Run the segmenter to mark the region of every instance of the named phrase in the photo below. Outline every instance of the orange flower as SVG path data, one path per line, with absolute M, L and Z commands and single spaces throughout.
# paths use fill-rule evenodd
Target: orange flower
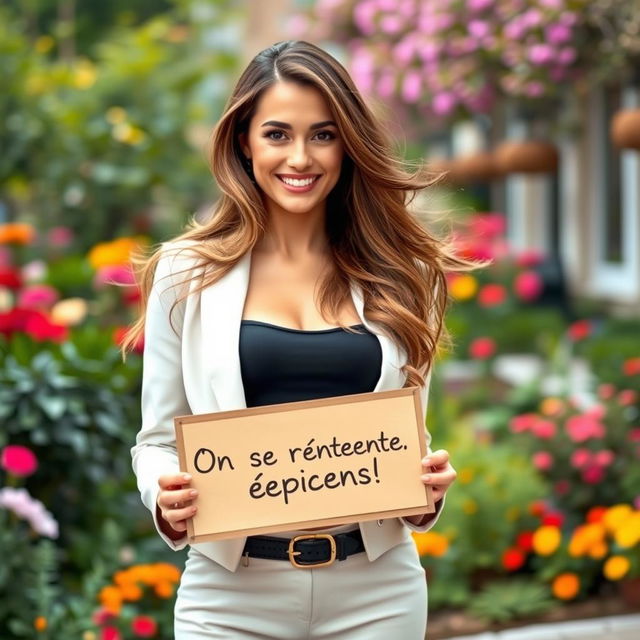
M 154 587 L 155 594 L 159 597 L 165 599 L 169 598 L 173 595 L 174 591 L 173 585 L 170 583 L 165 581 L 161 581 L 155 584 Z
M 121 590 L 117 586 L 107 585 L 100 590 L 98 597 L 104 609 L 115 615 L 119 615 L 121 608 L 123 599 Z
M 417 547 L 418 553 L 420 556 L 427 555 L 438 557 L 442 556 L 447 552 L 449 544 L 447 536 L 431 531 L 425 532 L 411 532 Z
M 122 237 L 109 242 L 100 243 L 94 246 L 90 251 L 88 255 L 88 259 L 92 267 L 96 270 L 104 266 L 119 265 L 125 265 L 129 263 L 132 252 L 141 244 L 140 239 L 129 237 Z
M 25 223 L 7 223 L 3 224 L 0 224 L 0 244 L 30 245 L 35 236 L 35 230 L 32 225 Z
M 580 582 L 578 576 L 573 573 L 564 573 L 557 576 L 552 583 L 552 592 L 555 597 L 562 600 L 570 600 L 576 597 L 580 588 Z
M 625 556 L 612 556 L 604 563 L 603 572 L 606 578 L 610 580 L 619 580 L 627 574 L 630 568 L 630 561 Z
M 538 528 L 534 533 L 532 542 L 534 551 L 539 555 L 546 556 L 550 555 L 556 551 L 561 541 L 561 536 L 560 529 L 556 526 L 547 525 Z
M 594 559 L 599 559 L 598 560 L 603 558 L 607 555 L 608 551 L 608 547 L 606 543 L 600 542 L 593 545 L 589 551 L 590 557 Z
M 39 616 L 35 618 L 34 623 L 34 627 L 38 632 L 46 630 L 47 626 L 47 619 L 43 616 Z
M 128 601 L 136 601 L 140 600 L 143 596 L 143 591 L 137 584 L 127 583 L 121 586 L 120 588 L 123 600 Z
M 581 557 L 591 552 L 594 547 L 604 544 L 605 534 L 604 526 L 600 523 L 596 522 L 579 526 L 575 529 L 569 543 L 568 550 L 569 555 L 573 557 Z

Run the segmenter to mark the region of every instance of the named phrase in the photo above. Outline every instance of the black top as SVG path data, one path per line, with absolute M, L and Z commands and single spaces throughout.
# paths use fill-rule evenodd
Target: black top
M 360 333 L 351 333 L 339 327 L 319 330 L 300 330 L 255 320 L 241 320 L 239 351 L 242 377 L 247 407 L 257 406 L 368 392 L 373 391 L 381 374 L 382 354 L 378 338 L 362 324 L 350 325 Z

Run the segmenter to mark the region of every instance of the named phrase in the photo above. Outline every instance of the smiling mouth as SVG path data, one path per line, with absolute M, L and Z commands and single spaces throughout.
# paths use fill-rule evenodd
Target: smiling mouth
M 319 175 L 308 177 L 303 179 L 299 179 L 281 176 L 282 175 L 277 175 L 278 179 L 288 186 L 302 188 L 307 187 L 311 185 L 317 181 L 321 176 Z

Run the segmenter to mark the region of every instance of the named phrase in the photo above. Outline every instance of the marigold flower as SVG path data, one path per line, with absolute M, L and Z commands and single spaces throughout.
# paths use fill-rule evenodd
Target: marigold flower
M 607 512 L 607 508 L 603 506 L 595 506 L 590 508 L 586 516 L 586 522 L 591 523 L 601 522 L 604 518 L 604 514 Z
M 447 537 L 436 532 L 430 531 L 425 532 L 412 532 L 412 535 L 417 548 L 418 554 L 421 556 L 427 555 L 437 557 L 444 555 L 447 551 L 449 546 L 449 542 Z
M 614 533 L 614 538 L 618 546 L 622 548 L 629 548 L 633 547 L 640 542 L 640 511 L 636 511 L 628 518 L 624 522 Z
M 561 540 L 561 533 L 559 527 L 548 525 L 539 527 L 534 533 L 533 538 L 533 550 L 539 555 L 548 556 L 555 552 L 560 544 Z
M 90 251 L 88 255 L 88 259 L 92 267 L 97 270 L 104 266 L 123 265 L 129 264 L 132 253 L 140 243 L 139 239 L 128 237 L 122 237 L 109 242 L 100 243 L 94 246 Z
M 557 598 L 563 600 L 570 600 L 576 597 L 580 588 L 580 581 L 576 573 L 567 573 L 558 574 L 553 581 L 551 586 L 553 595 Z
M 47 619 L 43 616 L 39 616 L 35 618 L 34 623 L 34 628 L 38 631 L 42 631 L 46 630 L 47 626 Z
M 154 591 L 157 596 L 164 599 L 168 599 L 172 596 L 174 592 L 174 588 L 172 584 L 166 581 L 158 581 L 154 586 Z
M 478 285 L 477 281 L 473 276 L 466 274 L 459 275 L 454 275 L 449 282 L 448 288 L 450 293 L 453 298 L 459 301 L 464 301 L 473 297 L 478 289 Z
M 605 563 L 603 567 L 603 573 L 607 579 L 614 581 L 623 578 L 628 572 L 630 568 L 630 561 L 625 556 L 611 556 Z
M 34 228 L 32 225 L 25 223 L 6 223 L 4 224 L 0 224 L 0 244 L 4 244 L 27 245 L 31 244 L 35 237 L 36 233 Z
M 555 416 L 559 415 L 563 411 L 565 407 L 565 403 L 560 399 L 556 397 L 546 397 L 540 404 L 540 411 L 543 415 L 548 416 Z
M 594 559 L 598 560 L 603 558 L 607 555 L 608 551 L 608 546 L 605 542 L 601 542 L 593 545 L 589 551 L 589 556 Z
M 616 530 L 620 528 L 633 513 L 631 506 L 627 504 L 621 504 L 610 507 L 603 516 L 603 523 L 609 533 L 615 533 Z

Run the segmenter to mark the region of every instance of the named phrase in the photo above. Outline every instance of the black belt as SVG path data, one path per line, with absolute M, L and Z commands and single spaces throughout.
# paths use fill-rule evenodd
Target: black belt
M 348 556 L 365 550 L 360 529 L 334 535 L 321 533 L 314 533 L 299 535 L 289 538 L 283 538 L 257 535 L 248 537 L 243 552 L 243 556 L 270 559 L 289 560 L 296 568 L 315 568 L 332 564 L 336 560 L 345 560 Z

